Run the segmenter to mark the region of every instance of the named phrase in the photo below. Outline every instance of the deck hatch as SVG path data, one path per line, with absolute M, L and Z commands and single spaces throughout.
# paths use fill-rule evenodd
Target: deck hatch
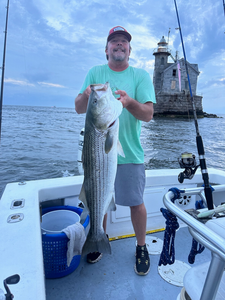
M 25 204 L 25 199 L 21 198 L 22 199 L 16 199 L 12 201 L 11 206 L 10 208 L 13 209 L 23 208 Z

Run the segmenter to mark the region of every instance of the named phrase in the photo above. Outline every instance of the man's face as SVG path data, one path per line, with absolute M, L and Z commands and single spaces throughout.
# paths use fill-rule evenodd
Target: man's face
M 117 34 L 109 41 L 105 51 L 109 58 L 109 60 L 120 61 L 128 60 L 130 53 L 130 44 L 126 36 L 122 34 Z

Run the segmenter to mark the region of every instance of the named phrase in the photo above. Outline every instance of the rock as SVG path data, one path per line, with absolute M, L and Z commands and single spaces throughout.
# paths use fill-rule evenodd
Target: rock
M 224 117 L 220 117 L 215 114 L 209 114 L 205 112 L 203 112 L 204 117 L 211 118 L 222 118 Z

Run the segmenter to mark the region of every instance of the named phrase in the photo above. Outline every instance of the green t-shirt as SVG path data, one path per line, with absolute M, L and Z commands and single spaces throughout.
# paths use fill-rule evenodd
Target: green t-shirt
M 109 68 L 108 64 L 96 66 L 90 69 L 86 77 L 83 85 L 79 93 L 83 93 L 86 88 L 91 84 L 103 84 L 109 81 L 112 92 L 117 99 L 120 96 L 113 93 L 117 90 L 124 90 L 132 98 L 141 103 L 152 102 L 156 104 L 154 88 L 148 72 L 144 70 L 130 66 L 125 70 L 121 72 L 114 71 Z M 139 164 L 144 162 L 144 152 L 140 142 L 141 126 L 141 121 L 135 118 L 128 110 L 124 108 L 119 118 L 120 123 L 119 130 L 119 139 L 123 149 L 126 158 L 118 156 L 118 164 L 123 164 L 130 163 Z

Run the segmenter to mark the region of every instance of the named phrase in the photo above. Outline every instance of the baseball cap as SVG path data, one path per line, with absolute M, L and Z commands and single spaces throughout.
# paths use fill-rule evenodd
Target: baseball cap
M 128 31 L 124 28 L 120 26 L 116 26 L 111 29 L 110 30 L 108 35 L 107 42 L 108 42 L 112 39 L 115 34 L 123 34 L 127 37 L 129 42 L 131 41 L 132 37 Z

